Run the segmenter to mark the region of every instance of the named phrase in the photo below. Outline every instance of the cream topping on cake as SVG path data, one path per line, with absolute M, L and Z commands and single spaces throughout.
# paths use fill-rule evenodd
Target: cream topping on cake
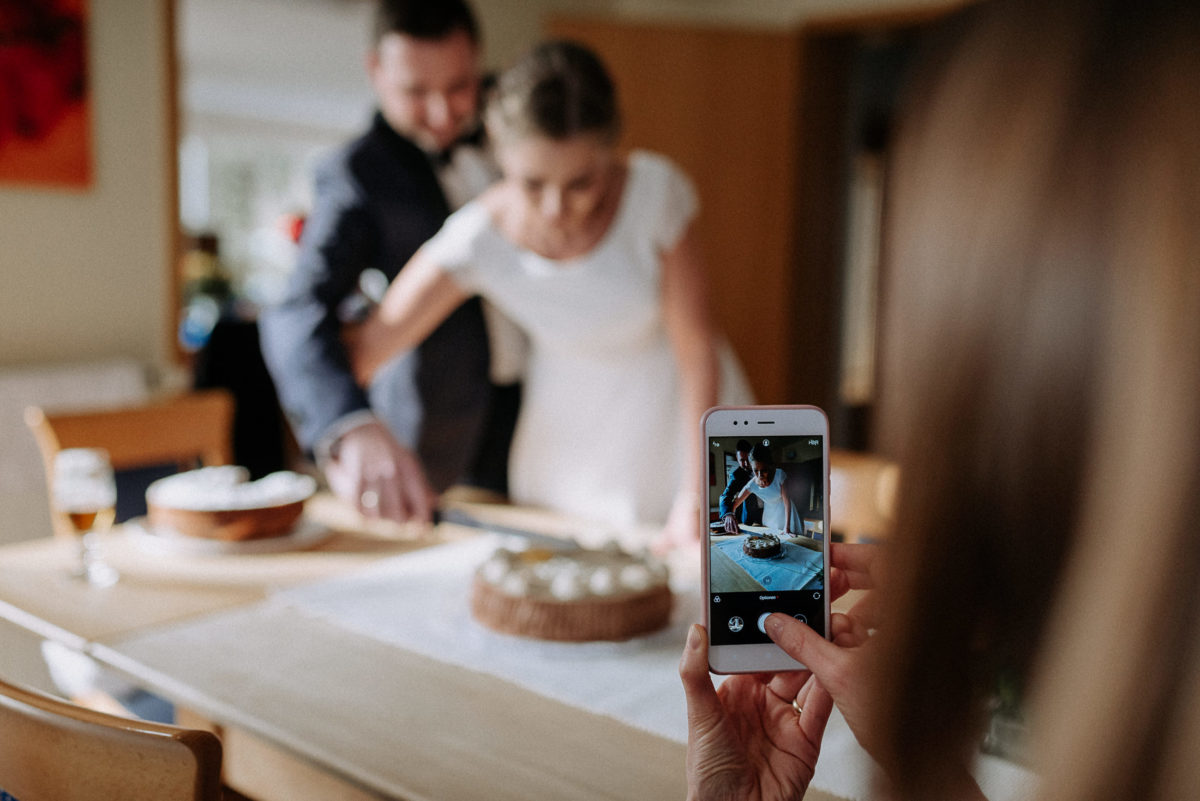
M 146 489 L 146 504 L 166 508 L 199 511 L 216 511 L 266 508 L 304 501 L 316 491 L 316 482 L 312 477 L 289 471 L 278 471 L 255 481 L 249 481 L 249 472 L 245 467 L 227 465 L 202 468 L 173 475 L 154 482 Z
M 743 551 L 748 555 L 763 558 L 773 557 L 781 552 L 782 542 L 778 535 L 771 533 L 766 533 L 759 535 L 750 535 L 743 541 Z
M 668 572 L 665 564 L 650 555 L 626 553 L 615 543 L 609 543 L 599 550 L 577 549 L 566 551 L 553 551 L 539 548 L 517 551 L 500 548 L 479 567 L 478 574 L 483 581 L 508 595 L 566 601 L 612 597 L 642 592 L 657 586 L 667 584 Z
M 579 572 L 575 571 L 564 571 L 550 578 L 549 590 L 551 595 L 558 600 L 567 601 L 576 600 L 586 597 L 588 588 Z

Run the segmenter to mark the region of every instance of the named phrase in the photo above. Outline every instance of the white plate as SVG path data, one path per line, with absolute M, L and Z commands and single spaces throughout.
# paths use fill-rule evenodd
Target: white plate
M 168 528 L 150 525 L 146 518 L 140 517 L 125 522 L 126 529 L 139 547 L 151 552 L 192 555 L 242 555 L 284 552 L 310 548 L 332 536 L 333 530 L 317 522 L 301 518 L 289 533 L 281 536 L 239 541 L 228 541 L 188 536 Z

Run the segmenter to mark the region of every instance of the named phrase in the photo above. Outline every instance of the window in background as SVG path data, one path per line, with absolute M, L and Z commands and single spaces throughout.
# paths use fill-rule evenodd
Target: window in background
M 225 134 L 204 135 L 188 134 L 180 148 L 181 223 L 185 233 L 194 238 L 212 237 L 216 257 L 231 282 L 234 297 L 253 305 L 268 303 L 277 297 L 295 258 L 295 235 L 310 205 L 312 172 L 316 161 L 336 143 L 234 136 Z M 192 276 L 184 275 L 185 292 Z
M 201 235 L 215 239 L 217 259 L 229 278 L 239 310 L 252 317 L 254 308 L 275 298 L 292 266 L 297 222 L 309 209 L 314 162 L 367 124 L 374 104 L 362 64 L 373 3 L 362 0 L 298 3 L 293 0 L 174 0 L 178 63 L 180 224 L 188 247 Z M 187 278 L 179 283 L 186 293 Z

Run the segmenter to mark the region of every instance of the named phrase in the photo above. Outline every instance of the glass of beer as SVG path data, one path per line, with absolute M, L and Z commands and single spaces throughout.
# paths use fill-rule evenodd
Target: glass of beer
M 78 561 L 72 573 L 74 577 L 99 587 L 111 586 L 120 578 L 116 570 L 104 562 L 97 537 L 112 526 L 115 515 L 116 490 L 114 474 L 106 450 L 91 448 L 72 448 L 59 451 L 55 456 L 52 493 L 55 506 L 68 520 L 77 539 Z

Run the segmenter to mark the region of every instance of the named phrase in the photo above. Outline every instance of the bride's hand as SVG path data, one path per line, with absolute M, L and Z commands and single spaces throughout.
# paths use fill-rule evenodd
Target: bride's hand
M 676 495 L 673 505 L 663 529 L 651 545 L 652 550 L 659 554 L 678 548 L 691 548 L 698 547 L 701 541 L 700 518 L 701 505 L 699 496 L 696 492 L 681 491 Z

